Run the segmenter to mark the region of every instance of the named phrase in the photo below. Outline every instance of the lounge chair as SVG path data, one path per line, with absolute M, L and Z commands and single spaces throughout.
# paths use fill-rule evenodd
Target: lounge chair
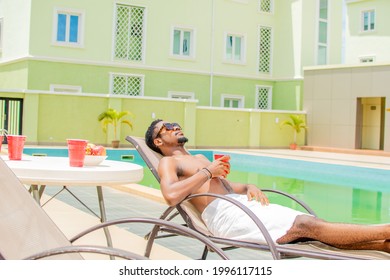
M 146 259 L 146 257 L 117 248 L 88 245 L 72 245 L 72 243 L 87 234 L 103 228 L 109 226 L 127 223 L 143 223 L 161 226 L 169 228 L 177 234 L 195 238 L 220 255 L 222 259 L 227 259 L 227 255 L 208 239 L 194 231 L 172 222 L 153 218 L 130 218 L 108 221 L 104 223 L 100 223 L 84 231 L 69 240 L 40 206 L 36 202 L 23 184 L 18 180 L 16 176 L 3 160 L 0 157 L 0 259 L 9 259 L 13 260 L 30 259 L 63 259 L 79 260 L 83 259 L 83 253 L 103 254 L 124 259 Z
M 317 241 L 303 242 L 292 244 L 287 244 L 281 245 L 274 242 L 261 221 L 245 206 L 238 202 L 226 196 L 214 194 L 198 194 L 194 195 L 190 195 L 179 204 L 173 207 L 168 207 L 159 219 L 171 220 L 177 216 L 181 216 L 185 225 L 192 229 L 197 231 L 206 236 L 215 243 L 220 244 L 224 250 L 239 248 L 246 248 L 270 252 L 274 260 L 278 259 L 296 257 L 304 257 L 318 259 L 347 259 L 351 260 L 358 259 L 366 260 L 373 259 L 390 259 L 390 254 L 384 252 L 367 250 L 341 250 L 327 245 Z M 208 231 L 207 227 L 203 222 L 200 214 L 192 205 L 189 201 L 193 198 L 198 196 L 212 196 L 227 200 L 239 207 L 255 222 L 259 229 L 259 233 L 265 237 L 266 243 L 262 244 L 215 237 Z M 159 161 L 163 156 L 151 150 L 146 144 L 144 139 L 139 137 L 127 136 L 126 140 L 130 142 L 136 149 L 158 182 L 161 182 L 157 170 Z M 145 256 L 148 256 L 153 245 L 155 239 L 169 236 L 169 229 L 161 228 L 157 226 L 146 236 L 148 239 L 148 244 Z M 289 194 L 275 190 L 261 190 L 267 192 L 272 192 L 286 197 L 293 200 L 309 213 L 315 215 L 314 211 L 306 204 Z M 209 249 L 205 248 L 202 255 L 202 259 L 206 259 Z

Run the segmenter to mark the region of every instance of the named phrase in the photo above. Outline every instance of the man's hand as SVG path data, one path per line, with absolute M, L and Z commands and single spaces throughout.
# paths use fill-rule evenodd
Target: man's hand
M 207 168 L 212 173 L 212 177 L 221 177 L 226 178 L 226 177 L 230 172 L 230 162 L 229 164 L 230 157 L 229 155 L 225 155 L 219 159 L 213 161 Z
M 259 189 L 254 185 L 250 184 L 248 184 L 247 187 L 247 194 L 248 200 L 255 200 L 259 202 L 263 205 L 267 205 L 269 204 L 269 200 L 267 196 Z

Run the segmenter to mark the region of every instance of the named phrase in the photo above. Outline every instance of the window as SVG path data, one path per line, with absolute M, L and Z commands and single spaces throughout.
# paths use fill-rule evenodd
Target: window
M 139 96 L 143 96 L 144 82 L 144 76 L 127 74 L 111 74 L 111 94 L 116 95 Z
M 259 52 L 258 71 L 261 73 L 270 74 L 271 72 L 271 65 L 272 45 L 271 47 L 272 41 L 272 28 L 268 27 L 261 26 L 259 32 Z
M 82 91 L 82 87 L 80 86 L 62 85 L 52 84 L 50 86 L 50 91 L 55 92 L 75 93 L 81 93 Z
M 319 65 L 323 65 L 327 64 L 328 40 L 328 0 L 320 0 L 319 3 L 319 14 L 318 35 L 317 56 L 317 64 Z
M 371 63 L 375 61 L 375 57 L 371 56 L 366 56 L 368 57 L 360 57 L 360 63 Z
M 244 58 L 244 37 L 241 35 L 236 35 L 228 34 L 226 37 L 226 42 L 225 57 L 226 61 L 231 62 L 239 63 L 243 63 L 245 59 Z
M 3 42 L 3 20 L 4 19 L 0 18 L 0 53 L 2 52 Z
M 223 94 L 221 97 L 221 106 L 227 108 L 243 108 L 244 106 L 244 98 L 243 96 L 235 95 Z
M 61 45 L 74 46 L 82 46 L 83 30 L 82 25 L 83 27 L 83 13 L 78 11 L 55 9 L 55 22 L 54 27 L 55 25 L 54 40 L 55 44 Z
M 144 43 L 144 34 L 145 8 L 132 6 L 122 5 L 117 4 L 116 7 L 115 46 L 114 55 L 115 59 L 130 61 L 143 61 Z
M 374 10 L 371 10 L 367 11 L 363 11 L 362 14 L 362 31 L 365 32 L 370 31 L 374 31 L 375 29 L 375 12 Z
M 272 108 L 272 87 L 268 86 L 256 86 L 256 103 L 255 108 L 258 109 L 271 110 Z
M 268 13 L 272 13 L 273 11 L 273 0 L 259 0 L 259 11 L 261 12 Z
M 169 98 L 180 99 L 195 99 L 195 94 L 192 92 L 168 92 L 168 96 Z
M 172 50 L 172 55 L 176 56 L 187 57 L 194 57 L 194 52 L 193 45 L 194 47 L 193 38 L 193 30 L 189 29 L 181 28 L 175 28 L 173 29 Z

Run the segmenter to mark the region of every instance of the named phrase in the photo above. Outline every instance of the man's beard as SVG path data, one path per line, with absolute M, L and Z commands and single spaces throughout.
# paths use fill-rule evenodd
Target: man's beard
M 188 138 L 185 137 L 185 136 L 181 136 L 183 137 L 178 138 L 178 143 L 181 144 L 186 144 L 184 143 L 188 142 Z

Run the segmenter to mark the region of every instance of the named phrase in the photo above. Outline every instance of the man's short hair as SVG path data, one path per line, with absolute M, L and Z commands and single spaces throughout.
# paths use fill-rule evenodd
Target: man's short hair
M 148 147 L 154 151 L 160 154 L 162 154 L 161 150 L 154 144 L 154 140 L 153 136 L 155 128 L 155 125 L 164 120 L 159 119 L 157 119 L 153 121 L 148 128 L 145 134 L 145 141 Z

